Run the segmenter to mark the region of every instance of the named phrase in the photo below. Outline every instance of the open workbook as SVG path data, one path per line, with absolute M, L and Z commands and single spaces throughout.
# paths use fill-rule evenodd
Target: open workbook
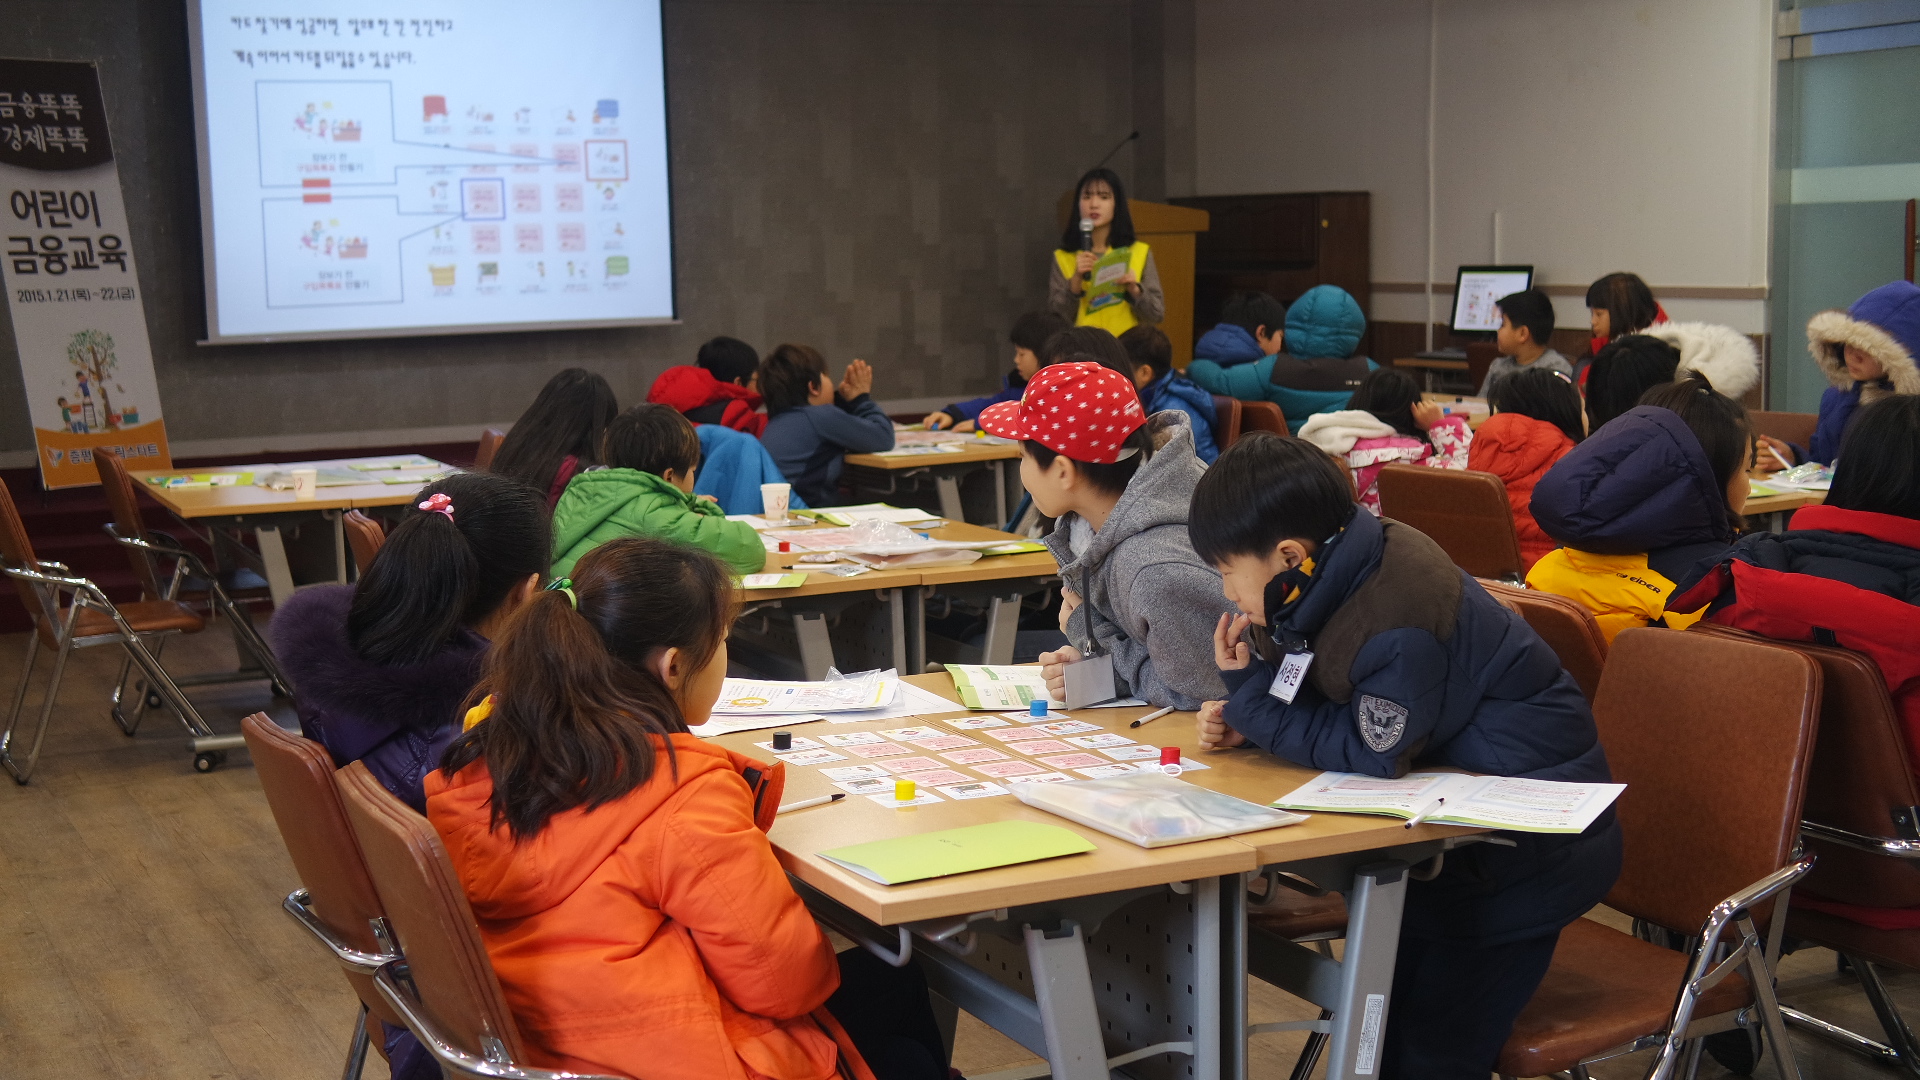
M 1270 805 L 1291 810 L 1375 814 L 1434 823 L 1477 826 L 1513 831 L 1543 833 L 1580 833 L 1625 791 L 1625 784 L 1575 783 L 1458 773 L 1418 772 L 1394 779 L 1326 771 Z

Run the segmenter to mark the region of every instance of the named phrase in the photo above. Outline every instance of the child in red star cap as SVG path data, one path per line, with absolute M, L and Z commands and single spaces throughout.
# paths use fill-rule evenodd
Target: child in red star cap
M 1228 608 L 1218 572 L 1198 558 L 1188 541 L 1186 522 L 1190 497 L 1205 468 L 1194 454 L 1192 432 L 1186 414 L 1169 411 L 1147 418 L 1131 379 L 1098 363 L 1068 362 L 1046 366 L 1029 382 L 1021 401 L 996 404 L 981 412 L 978 425 L 989 434 L 1022 441 L 1021 478 L 1040 513 L 1058 520 L 1046 542 L 1062 569 L 1062 629 L 1070 644 L 1040 656 L 1054 698 L 1064 700 L 1064 666 L 1100 654 L 1112 655 L 1118 694 L 1132 694 L 1162 706 L 1192 709 L 1224 689 L 1210 649 L 1213 625 Z

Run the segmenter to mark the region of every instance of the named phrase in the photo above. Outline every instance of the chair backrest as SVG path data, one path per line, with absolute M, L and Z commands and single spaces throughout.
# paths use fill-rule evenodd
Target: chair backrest
M 1216 444 L 1221 451 L 1226 450 L 1238 439 L 1242 425 L 1242 402 L 1236 398 L 1219 395 L 1211 395 L 1215 411 L 1214 433 Z
M 6 482 L 0 478 L 0 562 L 9 567 L 30 568 L 36 565 L 37 561 L 33 548 Z M 58 620 L 58 611 L 48 609 L 33 586 L 24 581 L 13 579 L 16 591 L 26 609 L 30 619 L 44 617 L 50 620 Z
M 1879 670 L 1868 658 L 1848 650 L 1796 642 L 1779 643 L 1817 661 L 1822 671 L 1822 709 L 1802 819 L 1875 838 L 1920 839 L 1920 820 L 1913 809 L 1920 806 L 1920 783 L 1915 780 L 1903 725 Z M 1909 860 L 1881 856 L 1808 838 L 1806 842 L 1819 859 L 1801 887 L 1821 897 L 1871 907 L 1920 907 L 1920 867 Z M 1701 622 L 1687 632 L 1753 641 L 1753 634 Z
M 1519 614 L 1554 651 L 1591 703 L 1597 694 L 1607 655 L 1607 642 L 1591 612 L 1576 601 L 1554 594 L 1527 589 L 1483 579 L 1481 583 L 1494 597 Z
M 263 713 L 255 713 L 243 719 L 241 728 L 272 813 L 301 884 L 309 892 L 309 910 L 339 938 L 362 952 L 378 953 L 384 949 L 371 930 L 371 920 L 385 916 L 334 779 L 335 766 L 328 752 L 319 744 L 283 729 Z M 396 1026 L 401 1022 L 373 988 L 369 977 L 348 971 L 347 977 L 373 1014 Z
M 478 441 L 473 465 L 474 471 L 483 471 L 489 469 L 493 459 L 505 437 L 505 433 L 496 428 L 488 428 L 483 431 Z
M 1683 933 L 1696 933 L 1716 903 L 1786 865 L 1795 846 L 1821 703 L 1821 669 L 1808 656 L 1777 644 L 1650 628 L 1630 628 L 1614 638 L 1593 710 L 1615 782 L 1628 785 L 1616 806 L 1624 837 L 1625 867 L 1605 902 L 1623 913 Z M 1754 909 L 1762 923 L 1772 910 L 1770 905 Z
M 1525 565 L 1504 483 L 1494 474 L 1410 465 L 1387 465 L 1376 474 L 1382 515 L 1413 527 L 1433 539 L 1461 569 L 1478 578 L 1521 580 Z
M 456 1048 L 476 1056 L 489 1057 L 488 1039 L 497 1039 L 512 1061 L 525 1061 L 521 1040 L 462 887 L 442 843 L 429 822 L 386 790 L 361 761 L 355 761 L 337 772 L 335 779 L 387 918 L 407 965 L 425 1018 Z
M 113 451 L 96 447 L 92 456 L 119 536 L 144 540 L 146 536 L 136 489 L 121 457 Z M 154 562 L 148 553 L 132 547 L 121 546 L 147 598 L 157 599 L 163 596 Z
M 1806 448 L 1809 444 L 1818 422 L 1818 414 L 1810 413 L 1776 412 L 1755 410 L 1748 413 L 1752 429 L 1755 434 L 1768 436 Z
M 345 513 L 342 518 L 344 530 L 355 561 L 358 574 L 364 576 L 384 542 L 384 529 L 378 521 L 355 509 Z
M 1242 401 L 1241 406 L 1241 432 L 1264 430 L 1283 436 L 1290 434 L 1282 410 L 1275 403 L 1263 401 Z

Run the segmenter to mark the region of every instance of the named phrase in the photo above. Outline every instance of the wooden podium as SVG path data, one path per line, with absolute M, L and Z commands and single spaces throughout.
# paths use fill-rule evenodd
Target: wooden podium
M 1129 199 L 1129 207 L 1137 239 L 1149 244 L 1165 296 L 1165 316 L 1158 325 L 1167 334 L 1172 346 L 1174 367 L 1184 370 L 1191 360 L 1194 340 L 1194 311 L 1196 256 L 1196 235 L 1209 229 L 1210 216 L 1207 211 L 1174 205 Z M 1063 227 L 1072 209 L 1073 193 L 1069 192 L 1060 200 Z

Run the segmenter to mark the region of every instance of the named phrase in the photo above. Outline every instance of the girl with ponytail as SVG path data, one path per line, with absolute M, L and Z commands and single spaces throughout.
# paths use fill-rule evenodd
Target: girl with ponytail
M 466 730 L 426 781 L 427 816 L 444 841 L 532 1060 L 545 1068 L 670 1080 L 779 1077 L 783 1080 L 945 1080 L 945 1049 L 917 970 L 888 968 L 857 948 L 839 960 L 790 885 L 767 838 L 784 786 L 783 764 L 758 762 L 699 739 L 687 729 L 707 722 L 727 671 L 726 635 L 736 607 L 730 572 L 706 552 L 645 536 L 602 543 L 512 617 L 493 650 Z

